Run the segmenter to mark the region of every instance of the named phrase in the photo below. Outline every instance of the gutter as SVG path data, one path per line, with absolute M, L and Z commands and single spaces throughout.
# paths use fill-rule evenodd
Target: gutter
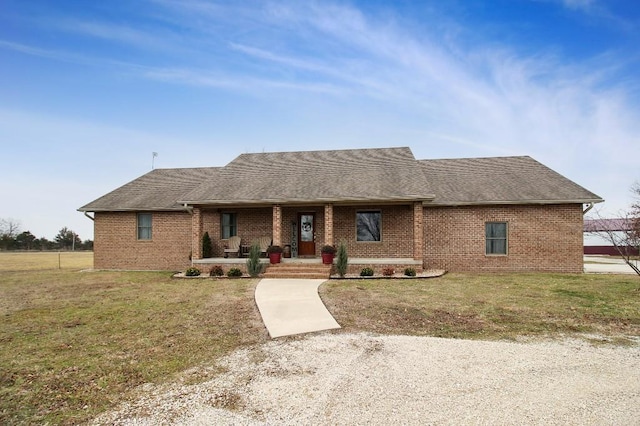
M 594 203 L 592 202 L 590 202 L 586 208 L 587 209 L 583 210 L 583 216 L 587 214 L 594 206 Z

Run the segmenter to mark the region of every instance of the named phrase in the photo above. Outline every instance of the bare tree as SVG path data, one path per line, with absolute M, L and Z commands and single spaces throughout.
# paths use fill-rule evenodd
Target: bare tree
M 10 249 L 15 242 L 15 239 L 18 234 L 20 230 L 20 224 L 17 220 L 10 218 L 0 218 L 0 248 L 6 250 Z
M 595 211 L 594 231 L 614 246 L 615 249 L 625 262 L 628 265 L 640 276 L 640 267 L 638 263 L 638 257 L 640 249 L 640 181 L 633 184 L 631 190 L 634 200 L 629 211 L 620 215 L 621 217 L 613 222 L 613 226 L 611 220 L 603 219 L 599 212 Z

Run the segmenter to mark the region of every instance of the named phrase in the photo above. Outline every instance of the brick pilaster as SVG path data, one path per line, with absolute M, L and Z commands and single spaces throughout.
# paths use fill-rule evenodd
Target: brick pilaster
M 423 260 L 423 237 L 424 239 L 423 229 L 424 211 L 423 207 L 422 202 L 414 202 L 413 209 L 413 254 L 414 260 Z
M 273 209 L 272 218 L 273 218 L 272 233 L 273 245 L 282 245 L 282 209 L 280 205 L 273 205 Z
M 326 204 L 324 207 L 324 223 L 325 229 L 324 244 L 329 245 L 334 245 L 333 224 L 333 204 Z
M 202 212 L 200 208 L 194 208 L 192 216 L 192 260 L 202 259 L 202 241 L 203 229 Z

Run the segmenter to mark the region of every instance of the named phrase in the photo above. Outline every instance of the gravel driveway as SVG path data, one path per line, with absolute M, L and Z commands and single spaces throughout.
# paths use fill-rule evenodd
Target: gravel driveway
M 225 424 L 513 424 L 640 424 L 640 346 L 618 347 L 605 344 L 592 345 L 584 341 L 574 340 L 521 343 L 476 341 L 400 336 L 375 336 L 360 334 L 323 333 L 302 338 L 275 340 L 254 348 L 237 351 L 220 362 L 227 372 L 216 375 L 206 368 L 185 372 L 182 382 L 162 387 L 144 386 L 142 398 L 95 420 L 94 424 L 133 424 L 138 425 L 173 424 L 196 425 Z M 215 378 L 197 385 L 187 385 L 189 377 L 208 375 Z

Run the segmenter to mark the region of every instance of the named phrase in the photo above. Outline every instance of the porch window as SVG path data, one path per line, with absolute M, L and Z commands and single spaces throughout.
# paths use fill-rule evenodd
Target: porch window
M 149 213 L 139 213 L 137 216 L 137 236 L 138 240 L 152 240 L 152 215 Z
M 221 229 L 222 239 L 227 239 L 237 235 L 237 213 L 222 213 L 221 222 Z
M 381 241 L 381 211 L 360 211 L 356 213 L 356 240 L 360 242 L 377 242 Z
M 507 222 L 487 222 L 485 225 L 486 249 L 486 255 L 507 255 Z

